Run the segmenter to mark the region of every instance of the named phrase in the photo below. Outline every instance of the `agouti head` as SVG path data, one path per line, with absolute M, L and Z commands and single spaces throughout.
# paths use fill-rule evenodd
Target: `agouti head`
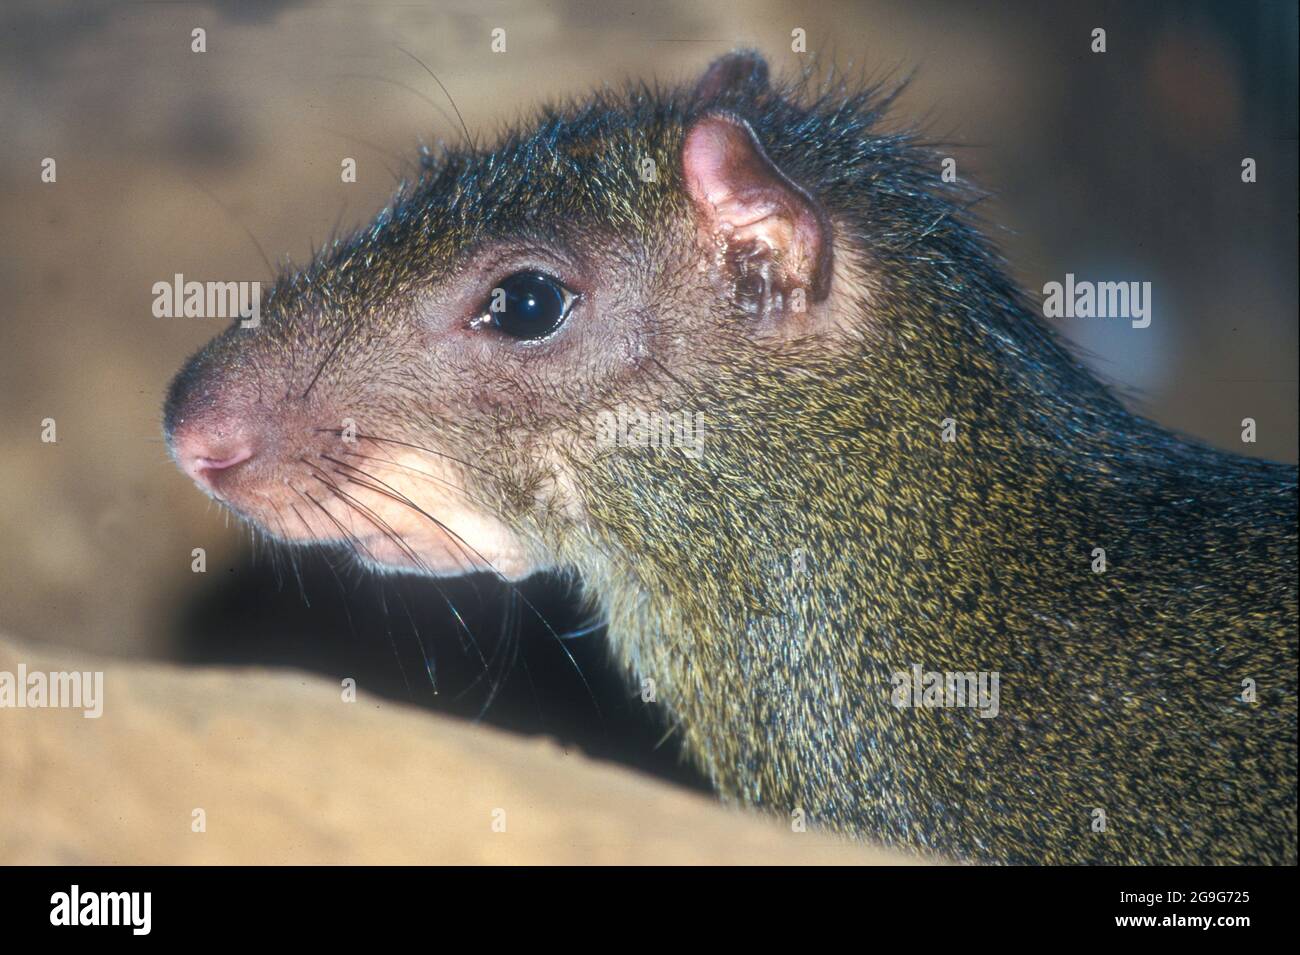
M 797 491 L 812 455 L 837 470 L 892 453 L 901 408 L 916 408 L 920 388 L 943 387 L 945 362 L 927 354 L 970 333 L 955 316 L 967 299 L 958 259 L 985 254 L 956 223 L 958 198 L 940 182 L 938 162 L 900 136 L 875 132 L 881 102 L 875 91 L 811 90 L 807 81 L 774 88 L 761 57 L 740 52 L 715 62 L 694 86 L 666 92 L 639 87 L 546 113 L 489 149 L 465 148 L 426 157 L 420 175 L 368 226 L 275 283 L 255 328 L 235 325 L 198 353 L 175 380 L 166 405 L 166 430 L 175 460 L 208 494 L 284 541 L 344 541 L 371 567 L 450 575 L 486 568 L 515 579 L 540 569 L 576 570 L 581 578 L 638 578 L 644 587 L 700 586 L 730 565 L 741 575 L 801 547 L 807 495 Z M 835 508 L 836 483 L 822 475 L 815 494 Z M 924 407 L 928 427 L 956 408 Z M 1005 290 L 983 287 L 983 302 Z
M 892 154 L 889 142 L 869 135 L 867 97 L 801 105 L 794 90 L 772 90 L 761 58 L 740 53 L 717 61 L 692 89 L 600 95 L 567 111 L 545 111 L 531 129 L 508 134 L 494 148 L 454 150 L 424 160 L 421 174 L 368 226 L 280 280 L 264 299 L 258 327 L 233 326 L 197 354 L 173 382 L 166 406 L 166 433 L 176 462 L 206 491 L 241 516 L 286 541 L 347 540 L 366 564 L 443 575 L 493 567 L 508 578 L 581 563 L 581 554 L 617 552 L 630 528 L 665 518 L 653 499 L 660 472 L 693 471 L 688 490 L 698 504 L 754 494 L 725 484 L 737 469 L 761 482 L 765 419 L 797 396 L 779 394 L 784 371 L 846 349 L 836 341 L 859 337 L 871 278 L 851 240 L 861 229 L 834 209 L 856 187 L 844 170 Z M 637 435 L 668 434 L 684 414 L 692 446 L 638 447 Z

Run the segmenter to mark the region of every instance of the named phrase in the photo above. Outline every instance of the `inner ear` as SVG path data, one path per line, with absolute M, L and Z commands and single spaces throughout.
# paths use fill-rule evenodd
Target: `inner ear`
M 833 241 L 829 218 L 813 198 L 791 180 L 770 160 L 748 122 L 727 113 L 709 112 L 694 122 L 686 134 L 682 155 L 684 178 L 701 229 L 721 250 L 719 266 L 746 306 L 764 313 L 798 311 L 801 300 L 818 303 L 829 294 L 832 270 Z

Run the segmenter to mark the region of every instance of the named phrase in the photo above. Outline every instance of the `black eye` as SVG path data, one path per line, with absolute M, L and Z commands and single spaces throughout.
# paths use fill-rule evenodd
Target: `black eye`
M 546 337 L 556 330 L 566 317 L 576 296 L 556 280 L 540 272 L 525 271 L 510 275 L 492 290 L 484 317 L 486 321 L 512 337 L 524 340 L 534 340 Z

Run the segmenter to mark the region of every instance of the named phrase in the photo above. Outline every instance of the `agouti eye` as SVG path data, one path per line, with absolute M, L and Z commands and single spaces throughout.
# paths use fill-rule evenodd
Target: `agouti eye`
M 577 296 L 556 280 L 541 272 L 524 271 L 507 276 L 492 292 L 479 324 L 490 324 L 513 338 L 524 340 L 542 339 L 554 332 L 566 318 Z

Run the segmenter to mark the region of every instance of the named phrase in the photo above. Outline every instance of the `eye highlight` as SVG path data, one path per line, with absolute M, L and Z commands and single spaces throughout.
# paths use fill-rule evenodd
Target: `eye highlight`
M 493 326 L 510 337 L 521 340 L 537 340 L 547 337 L 557 329 L 567 317 L 578 296 L 552 277 L 535 269 L 515 273 L 505 278 L 492 291 L 483 311 L 474 323 L 475 327 Z

